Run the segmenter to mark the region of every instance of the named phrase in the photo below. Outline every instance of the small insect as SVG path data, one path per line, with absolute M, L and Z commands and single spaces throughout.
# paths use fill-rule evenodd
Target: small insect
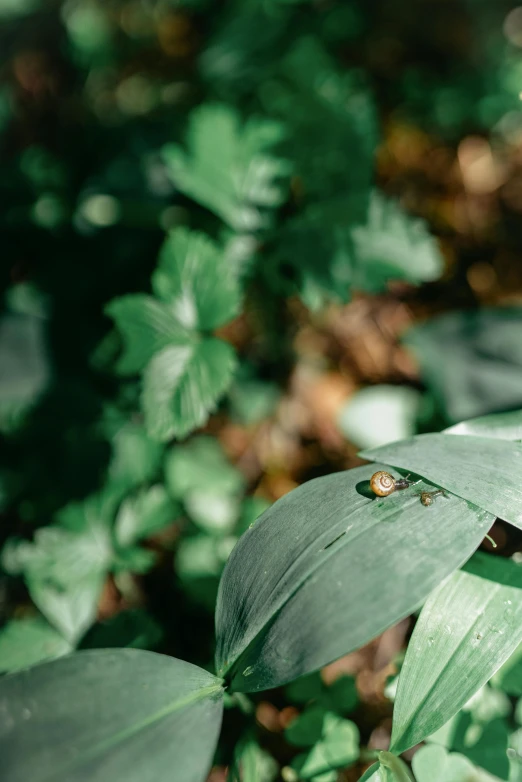
M 371 476 L 370 483 L 370 488 L 377 496 L 384 497 L 390 495 L 395 491 L 405 489 L 419 481 L 411 481 L 407 478 L 401 478 L 397 479 L 392 475 L 385 471 L 378 471 Z
M 444 490 L 440 489 L 435 491 L 427 492 L 429 491 L 424 491 L 420 493 L 420 499 L 421 503 L 425 506 L 431 506 L 434 502 L 436 497 L 440 495 L 446 497 L 448 496 Z

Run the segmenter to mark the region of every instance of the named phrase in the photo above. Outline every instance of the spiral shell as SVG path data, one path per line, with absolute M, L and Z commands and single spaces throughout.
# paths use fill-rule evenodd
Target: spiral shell
M 384 497 L 389 495 L 395 491 L 396 487 L 396 479 L 389 473 L 385 471 L 378 471 L 372 475 L 370 482 L 370 486 L 373 492 L 378 496 Z

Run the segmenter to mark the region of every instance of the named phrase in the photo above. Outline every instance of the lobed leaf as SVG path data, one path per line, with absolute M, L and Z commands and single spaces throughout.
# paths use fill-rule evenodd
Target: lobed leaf
M 231 382 L 236 363 L 234 350 L 229 344 L 215 338 L 206 338 L 189 346 L 170 346 L 155 355 L 146 368 L 143 380 L 142 402 L 147 428 L 151 436 L 163 442 L 175 437 L 182 438 L 192 430 L 204 424 L 212 411 L 216 408 L 218 400 Z
M 153 290 L 159 298 L 168 304 L 176 319 L 188 329 L 210 331 L 235 317 L 239 311 L 241 296 L 241 292 L 237 281 L 230 271 L 229 265 L 223 251 L 204 234 L 179 227 L 170 233 L 164 243 L 160 252 L 158 265 L 152 277 Z

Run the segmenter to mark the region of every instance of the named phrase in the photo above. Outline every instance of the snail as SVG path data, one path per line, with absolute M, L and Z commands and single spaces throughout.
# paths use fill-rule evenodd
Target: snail
M 378 471 L 371 476 L 370 483 L 370 488 L 377 496 L 384 497 L 389 495 L 397 490 L 402 490 L 407 488 L 415 483 L 417 483 L 406 478 L 395 479 L 393 475 L 385 471 Z
M 435 499 L 438 495 L 443 495 L 441 496 L 448 497 L 445 491 L 441 489 L 433 491 L 429 492 L 425 491 L 420 493 L 420 497 L 421 503 L 425 506 L 429 506 L 433 504 Z

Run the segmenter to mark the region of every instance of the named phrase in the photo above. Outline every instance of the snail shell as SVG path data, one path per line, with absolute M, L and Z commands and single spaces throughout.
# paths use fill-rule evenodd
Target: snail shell
M 395 491 L 396 487 L 396 479 L 389 473 L 385 471 L 378 471 L 371 476 L 370 483 L 370 489 L 378 496 L 384 497 L 389 495 Z

